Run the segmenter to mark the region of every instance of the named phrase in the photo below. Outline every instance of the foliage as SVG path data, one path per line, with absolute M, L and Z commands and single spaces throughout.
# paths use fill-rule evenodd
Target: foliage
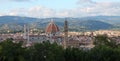
M 27 47 L 23 47 L 23 42 L 15 43 L 14 44 L 13 39 L 8 39 L 5 41 L 0 43 L 0 61 L 120 61 L 120 45 L 116 45 L 113 41 L 113 40 L 108 41 L 109 38 L 105 36 L 97 36 L 95 40 L 96 40 L 95 43 L 95 47 L 90 50 L 84 50 L 76 48 L 69 48 L 63 49 L 62 46 L 57 45 L 57 43 L 55 43 L 51 44 L 49 41 L 41 43 L 37 43 L 32 46 Z M 118 47 L 113 47 L 116 46 Z
M 0 61 L 25 61 L 25 60 L 23 56 L 24 52 L 24 48 L 22 48 L 22 42 L 17 43 L 13 43 L 11 40 L 13 39 L 8 39 L 5 41 L 0 43 Z
M 118 46 L 115 41 L 110 38 L 106 35 L 99 35 L 95 37 L 94 45 L 95 44 L 97 46 L 106 45 L 112 48 L 116 48 Z

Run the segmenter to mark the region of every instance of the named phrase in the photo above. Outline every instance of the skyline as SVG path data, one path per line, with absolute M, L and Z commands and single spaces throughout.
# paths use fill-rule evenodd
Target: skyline
M 120 16 L 120 0 L 105 0 L 107 1 L 102 0 L 98 1 L 99 0 L 43 0 L 45 1 L 39 0 L 3 0 L 5 1 L 0 0 L 0 8 L 1 6 L 0 12 L 0 16 L 8 15 L 15 16 L 24 16 L 29 17 L 42 18 L 57 17 L 78 17 L 93 16 L 97 16 L 101 15 L 108 16 Z

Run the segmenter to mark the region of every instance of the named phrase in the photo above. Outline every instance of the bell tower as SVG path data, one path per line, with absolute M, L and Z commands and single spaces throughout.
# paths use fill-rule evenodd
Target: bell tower
M 68 37 L 68 21 L 66 19 L 64 22 L 64 37 L 63 46 L 66 50 L 67 47 Z

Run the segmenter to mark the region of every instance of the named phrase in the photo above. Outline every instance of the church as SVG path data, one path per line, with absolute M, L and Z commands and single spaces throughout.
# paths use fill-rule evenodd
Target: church
M 68 27 L 67 22 L 65 19 L 64 26 L 64 32 L 60 32 L 60 29 L 58 25 L 52 20 L 47 24 L 49 25 L 46 25 L 45 33 L 43 34 L 35 35 L 31 35 L 29 34 L 29 30 L 25 28 L 27 28 L 25 25 L 24 34 L 23 38 L 24 38 L 28 41 L 26 43 L 28 44 L 41 43 L 44 41 L 49 41 L 50 43 L 54 43 L 54 42 L 58 44 L 59 45 L 65 46 L 66 48 L 66 42 L 68 39 Z M 62 33 L 62 34 L 61 35 L 61 33 Z
M 49 41 L 51 43 L 57 43 L 59 45 L 63 46 L 64 48 L 71 47 L 80 48 L 82 46 L 83 47 L 84 46 L 88 46 L 89 47 L 92 43 L 93 40 L 91 36 L 87 36 L 77 35 L 75 36 L 71 35 L 70 37 L 70 34 L 68 38 L 68 29 L 69 31 L 68 26 L 68 22 L 66 19 L 64 22 L 64 31 L 61 32 L 59 26 L 52 20 L 47 24 L 49 25 L 46 25 L 45 33 L 44 34 L 34 35 L 32 34 L 31 36 L 29 33 L 29 29 L 26 31 L 25 32 L 24 36 L 25 35 L 24 39 L 25 37 L 27 41 L 26 44 L 27 42 L 28 46 L 33 44 L 36 43 L 41 43 L 45 41 Z

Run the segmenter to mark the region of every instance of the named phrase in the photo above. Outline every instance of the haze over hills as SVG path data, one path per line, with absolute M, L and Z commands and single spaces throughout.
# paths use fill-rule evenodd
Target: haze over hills
M 116 26 L 115 24 L 118 24 L 119 25 L 120 21 L 118 20 L 120 20 L 120 16 L 93 16 L 91 17 L 76 18 L 72 18 L 70 17 L 66 18 L 68 20 L 70 29 L 71 30 L 81 31 L 81 29 L 84 30 L 82 29 L 87 30 L 94 30 L 107 29 L 111 29 L 116 27 Z M 56 24 L 60 27 L 63 28 L 65 18 L 34 18 L 27 17 L 11 16 L 1 16 L 0 19 L 0 30 L 10 29 L 14 30 L 18 30 L 23 29 L 23 25 L 25 24 L 29 24 L 30 28 L 45 28 L 51 19 L 53 19 Z M 117 28 L 119 28 L 119 27 L 118 25 Z
M 80 19 L 85 20 L 98 20 L 109 23 L 113 24 L 120 23 L 120 16 L 91 16 L 89 17 L 84 17 Z

